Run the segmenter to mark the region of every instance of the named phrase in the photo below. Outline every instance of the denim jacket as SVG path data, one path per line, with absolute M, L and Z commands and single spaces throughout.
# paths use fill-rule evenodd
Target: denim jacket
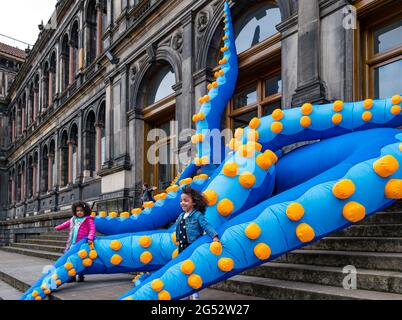
M 204 214 L 194 209 L 186 219 L 185 224 L 188 243 L 192 243 L 196 240 L 203 235 L 204 231 L 212 238 L 219 235 L 216 231 L 206 220 Z M 179 228 L 180 222 L 183 218 L 186 212 L 182 212 L 176 221 L 176 235 L 179 235 Z

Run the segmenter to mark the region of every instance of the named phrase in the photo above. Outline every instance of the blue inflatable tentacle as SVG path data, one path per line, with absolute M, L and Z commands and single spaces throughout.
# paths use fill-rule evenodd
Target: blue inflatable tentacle
M 179 299 L 250 268 L 274 259 L 287 252 L 312 243 L 331 233 L 360 221 L 393 202 L 395 198 L 400 196 L 402 169 L 398 166 L 402 160 L 401 143 L 397 142 L 382 148 L 380 157 L 364 161 L 355 165 L 339 180 L 330 180 L 314 186 L 297 198 L 271 205 L 255 213 L 253 208 L 241 216 L 230 221 L 224 228 L 221 238 L 221 243 L 211 243 L 205 239 L 197 240 L 197 245 L 186 249 L 187 254 L 173 261 L 158 271 L 141 285 L 122 297 L 122 299 Z M 395 137 L 402 141 L 402 134 Z M 244 219 L 249 214 L 252 219 Z

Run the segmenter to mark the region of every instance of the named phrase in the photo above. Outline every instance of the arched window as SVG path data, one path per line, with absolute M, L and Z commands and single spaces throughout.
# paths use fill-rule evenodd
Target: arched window
M 56 163 L 56 159 L 55 161 L 56 153 L 55 155 L 56 147 L 55 142 L 53 139 L 50 144 L 49 153 L 49 175 L 51 175 L 51 177 L 49 189 L 51 190 L 56 183 L 57 185 L 57 178 Z
M 164 65 L 159 72 L 152 77 L 149 82 L 149 88 L 146 94 L 146 105 L 148 106 L 153 104 L 169 96 L 175 92 L 172 87 L 176 82 L 175 75 L 171 67 L 167 65 Z
M 44 77 L 43 86 L 43 96 L 42 94 L 43 100 L 43 109 L 46 110 L 49 105 L 49 65 L 47 61 L 44 66 L 43 77 Z
M 275 27 L 275 26 L 281 22 L 281 17 L 279 9 L 275 4 L 269 3 L 262 3 L 264 4 L 259 4 L 253 7 L 239 19 L 235 21 L 236 46 L 238 53 L 241 53 L 272 36 L 278 32 Z
M 75 123 L 72 127 L 70 135 L 70 140 L 69 142 L 71 146 L 72 150 L 72 158 L 68 160 L 72 161 L 71 162 L 70 167 L 71 165 L 72 175 L 72 180 L 68 182 L 70 182 L 74 183 L 75 182 L 77 178 L 78 166 L 78 129 L 76 124 Z
M 100 106 L 98 116 L 97 126 L 98 130 L 97 141 L 97 146 L 98 163 L 97 170 L 100 170 L 102 165 L 105 163 L 106 159 L 106 140 L 105 119 L 105 101 L 103 101 Z
M 34 175 L 33 169 L 34 161 L 33 163 L 33 158 L 31 155 L 28 160 L 28 169 L 27 180 L 27 184 L 28 188 L 27 193 L 28 198 L 32 198 L 33 196 L 33 173 Z
M 49 162 L 48 158 L 49 154 L 47 145 L 46 144 L 43 148 L 42 153 L 42 163 L 41 174 L 40 187 L 40 191 L 41 193 L 45 193 L 49 190 L 48 181 L 48 166 Z
M 31 83 L 29 87 L 29 107 L 28 116 L 29 114 L 28 120 L 28 124 L 31 125 L 34 120 L 34 102 L 35 104 L 34 97 L 34 83 Z
M 17 178 L 17 202 L 20 202 L 22 199 L 22 195 L 23 173 L 23 169 L 21 164 L 19 164 L 18 166 L 17 173 L 18 171 Z
M 148 71 L 142 86 L 142 102 L 144 109 L 145 130 L 144 134 L 145 138 L 145 148 L 144 181 L 149 184 L 157 187 L 159 191 L 165 190 L 170 184 L 174 176 L 175 167 L 172 160 L 172 138 L 175 134 L 172 122 L 175 118 L 175 97 L 173 87 L 176 82 L 176 78 L 172 68 L 169 64 L 162 62 L 158 62 Z
M 236 45 L 239 55 L 239 79 L 235 93 L 228 107 L 227 127 L 234 129 L 248 126 L 251 119 L 255 117 L 261 117 L 271 114 L 275 109 L 281 108 L 282 90 L 280 38 L 275 26 L 281 22 L 281 17 L 279 9 L 271 0 L 264 3 L 259 3 L 245 10 L 238 10 L 240 15 L 236 15 L 235 19 Z M 257 46 L 258 43 L 264 43 L 268 44 L 265 46 Z M 252 58 L 250 55 L 248 49 L 252 50 Z
M 69 78 L 70 68 L 69 64 L 70 60 L 70 54 L 69 39 L 67 34 L 66 34 L 63 39 L 62 44 L 62 63 L 63 67 L 62 80 L 62 86 L 64 91 L 68 86 L 69 84 Z
M 83 136 L 84 141 L 85 145 L 84 156 L 84 175 L 93 177 L 96 169 L 96 147 L 97 143 L 96 139 L 95 120 L 96 119 L 95 114 L 92 110 L 88 115 L 86 120 L 85 129 Z
M 97 21 L 96 0 L 90 0 L 88 4 L 86 15 L 87 35 L 88 38 L 86 42 L 87 47 L 86 50 L 86 61 L 88 66 L 96 59 L 97 51 Z
M 39 75 L 36 75 L 34 83 L 34 102 L 33 107 L 34 113 L 33 117 L 35 121 L 38 115 L 39 109 Z
M 53 105 L 54 100 L 54 96 L 56 92 L 56 83 L 57 79 L 56 74 L 56 54 L 57 53 L 53 52 L 50 59 L 49 78 L 49 105 Z
M 78 21 L 75 21 L 72 28 L 71 37 L 71 41 L 73 48 L 73 52 L 72 50 L 73 56 L 73 70 L 74 78 L 78 73 L 79 64 L 78 62 L 78 58 L 79 38 L 79 28 Z
M 60 184 L 61 186 L 65 186 L 68 184 L 69 156 L 68 135 L 66 131 L 64 131 L 61 138 L 60 150 L 61 162 L 61 169 Z

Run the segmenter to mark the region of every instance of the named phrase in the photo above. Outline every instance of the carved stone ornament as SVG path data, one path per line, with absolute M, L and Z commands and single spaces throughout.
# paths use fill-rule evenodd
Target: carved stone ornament
M 130 77 L 132 81 L 134 81 L 137 75 L 138 71 L 138 69 L 136 65 L 133 65 L 130 70 Z
M 203 32 L 206 28 L 209 22 L 210 17 L 209 16 L 209 12 L 203 11 L 201 11 L 198 15 L 196 20 L 197 26 L 198 33 L 199 32 Z
M 183 42 L 183 35 L 181 31 L 177 31 L 172 37 L 172 48 L 177 51 L 178 51 L 182 48 Z

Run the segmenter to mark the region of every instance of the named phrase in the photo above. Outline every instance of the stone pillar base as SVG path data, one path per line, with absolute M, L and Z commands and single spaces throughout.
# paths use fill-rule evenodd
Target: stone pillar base
M 300 106 L 305 103 L 326 103 L 330 102 L 326 98 L 326 89 L 324 84 L 319 80 L 318 80 L 299 87 L 295 91 L 295 93 L 292 98 L 292 107 Z

